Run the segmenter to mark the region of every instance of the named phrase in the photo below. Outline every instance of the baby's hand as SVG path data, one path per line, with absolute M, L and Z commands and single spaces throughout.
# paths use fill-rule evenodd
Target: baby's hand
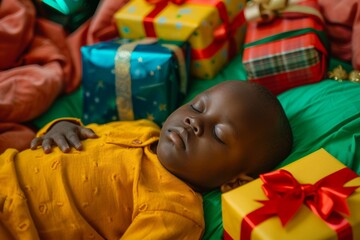
M 31 149 L 35 149 L 41 145 L 43 150 L 46 154 L 52 152 L 52 146 L 57 145 L 62 152 L 66 153 L 70 151 L 71 146 L 78 150 L 82 150 L 82 145 L 81 140 L 89 138 L 97 138 L 97 135 L 91 129 L 80 126 L 78 124 L 68 121 L 60 121 L 54 125 L 46 134 L 40 137 L 34 138 L 31 143 Z

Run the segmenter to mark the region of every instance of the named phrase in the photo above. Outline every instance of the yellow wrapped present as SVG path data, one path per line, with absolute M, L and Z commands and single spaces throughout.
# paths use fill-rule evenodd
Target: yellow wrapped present
M 154 37 L 165 40 L 186 41 L 190 43 L 192 49 L 191 54 L 191 74 L 196 77 L 202 79 L 209 79 L 215 76 L 224 66 L 233 57 L 240 51 L 243 41 L 245 29 L 245 19 L 243 10 L 246 0 L 132 0 L 116 12 L 114 16 L 120 35 L 125 38 L 132 39 L 137 39 L 145 37 Z
M 260 176 L 260 178 L 222 195 L 222 205 L 224 233 L 224 239 L 289 239 L 293 240 L 300 239 L 360 239 L 360 187 L 360 177 L 350 169 L 346 167 L 323 149 L 321 149 L 288 165 L 283 168 Z

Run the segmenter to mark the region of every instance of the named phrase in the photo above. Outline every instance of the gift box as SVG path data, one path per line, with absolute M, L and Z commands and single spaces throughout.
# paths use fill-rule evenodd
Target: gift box
M 160 42 L 154 39 L 145 39 L 133 42 L 123 39 L 118 39 L 113 41 L 103 42 L 81 48 L 83 76 L 82 82 L 84 99 L 83 112 L 83 121 L 85 124 L 90 123 L 104 123 L 119 120 L 126 120 L 147 119 L 152 120 L 161 125 L 170 113 L 177 108 L 182 101 L 187 91 L 189 69 L 188 60 L 190 54 L 188 44 L 184 43 L 166 42 Z
M 288 6 L 289 10 L 284 9 L 280 15 L 268 22 L 249 22 L 247 28 L 243 56 L 243 63 L 249 80 L 259 83 L 269 88 L 275 95 L 291 88 L 307 84 L 318 82 L 324 78 L 327 70 L 328 52 L 328 44 L 326 36 L 324 32 L 324 24 L 316 1 L 306 1 L 295 6 Z
M 191 47 L 191 74 L 200 79 L 209 79 L 214 77 L 224 66 L 233 57 L 240 51 L 243 41 L 245 29 L 245 21 L 242 11 L 246 1 L 242 0 L 165 0 L 131 0 L 114 15 L 115 19 L 120 35 L 125 38 L 135 39 L 145 37 L 155 37 L 160 39 L 182 41 L 188 41 Z
M 359 176 L 336 159 L 323 149 L 321 149 L 280 169 L 260 176 L 260 178 L 228 192 L 222 195 L 222 208 L 224 232 L 224 239 L 331 239 L 360 239 L 360 187 L 360 180 Z
M 63 26 L 67 31 L 72 32 L 93 15 L 97 7 L 99 0 L 52 0 L 36 0 L 35 2 L 39 15 L 59 24 Z

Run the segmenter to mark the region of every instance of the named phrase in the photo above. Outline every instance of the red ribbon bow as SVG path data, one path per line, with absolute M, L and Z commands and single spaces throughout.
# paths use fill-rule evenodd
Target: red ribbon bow
M 204 49 L 192 49 L 191 55 L 193 60 L 205 59 L 210 57 L 214 55 L 225 42 L 225 40 L 229 39 L 229 60 L 236 54 L 237 47 L 233 36 L 236 30 L 244 24 L 245 24 L 245 19 L 243 10 L 237 14 L 231 23 L 230 23 L 225 3 L 219 0 L 146 0 L 149 4 L 153 4 L 155 7 L 148 15 L 144 17 L 143 22 L 144 27 L 147 37 L 157 37 L 153 22 L 154 18 L 170 3 L 181 5 L 185 3 L 198 4 L 203 4 L 215 7 L 218 11 L 220 18 L 223 23 L 215 30 L 214 34 L 216 42 L 214 41 Z
M 348 205 L 346 199 L 360 186 L 344 187 L 345 183 L 357 177 L 357 174 L 348 168 L 344 168 L 320 180 L 314 184 L 301 184 L 295 179 L 291 173 L 285 170 L 279 170 L 265 174 L 259 176 L 264 183 L 263 189 L 269 200 L 259 201 L 265 205 L 244 217 L 241 228 L 241 239 L 250 239 L 252 228 L 272 216 L 278 216 L 283 226 L 289 222 L 299 209 L 304 202 L 313 212 L 324 220 L 331 228 L 335 230 L 340 238 L 352 238 L 352 232 L 349 223 L 343 218 L 341 214 L 350 215 Z
M 151 4 L 166 4 L 170 2 L 174 3 L 175 4 L 180 5 L 186 2 L 186 0 L 147 0 L 145 1 Z
M 175 4 L 180 5 L 186 2 L 188 0 L 145 0 L 150 4 L 156 5 L 155 6 L 155 8 L 146 16 L 145 16 L 143 21 L 144 27 L 146 34 L 147 37 L 156 37 L 156 34 L 155 29 L 153 24 L 153 20 L 157 14 L 158 14 L 171 2 Z

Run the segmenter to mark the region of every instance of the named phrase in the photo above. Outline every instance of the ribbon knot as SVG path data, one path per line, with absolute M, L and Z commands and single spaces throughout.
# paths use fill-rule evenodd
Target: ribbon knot
M 265 21 L 269 21 L 273 19 L 278 13 L 278 11 L 285 9 L 288 6 L 289 2 L 288 0 L 252 0 L 247 3 L 247 4 L 245 12 L 245 16 L 248 21 L 258 20 Z
M 147 3 L 148 1 L 148 3 L 157 5 L 158 4 L 169 4 L 167 3 L 171 2 L 177 5 L 181 5 L 187 1 L 185 0 L 146 0 Z
M 225 22 L 215 29 L 214 34 L 215 39 L 221 41 L 231 38 L 237 30 L 239 28 L 245 24 L 245 20 L 244 13 L 242 10 L 241 12 L 237 14 L 231 22 L 229 20 L 227 17 L 223 17 L 223 21 Z
M 279 16 L 286 17 L 284 16 L 293 17 L 311 17 L 316 18 L 323 22 L 323 18 L 322 15 L 314 6 L 306 4 L 298 4 L 306 1 L 302 0 L 249 0 L 244 11 L 245 19 L 249 22 L 253 21 L 268 22 L 274 19 L 275 17 Z
M 316 190 L 317 191 L 315 187 L 313 186 L 315 185 L 309 184 L 305 184 L 301 185 L 301 191 L 303 191 L 306 197 L 306 198 L 311 197 L 316 194 Z
M 330 216 L 333 213 L 349 215 L 350 213 L 346 199 L 360 186 L 348 187 L 344 187 L 345 183 L 353 178 L 357 175 L 347 168 L 345 168 L 320 180 L 314 184 L 302 184 L 297 181 L 290 172 L 283 169 L 259 176 L 264 183 L 262 187 L 269 200 L 259 201 L 264 204 L 263 208 L 267 215 L 268 214 L 278 215 L 283 225 L 286 225 L 289 220 L 292 219 L 303 203 L 309 207 L 314 213 L 326 221 Z

